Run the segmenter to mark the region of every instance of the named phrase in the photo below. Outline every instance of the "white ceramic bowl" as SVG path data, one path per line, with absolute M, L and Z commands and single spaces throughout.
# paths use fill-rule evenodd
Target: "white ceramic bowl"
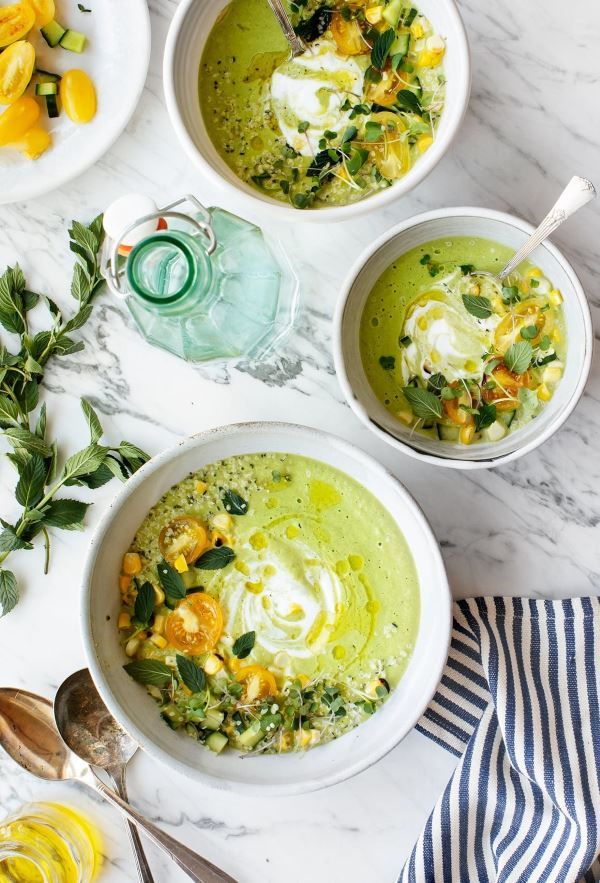
M 467 446 L 434 440 L 413 432 L 393 417 L 376 397 L 363 370 L 359 348 L 359 325 L 365 302 L 377 278 L 398 257 L 423 243 L 443 237 L 468 236 L 487 238 L 517 250 L 534 229 L 530 224 L 512 215 L 480 208 L 464 207 L 437 210 L 410 218 L 384 234 L 362 254 L 350 272 L 339 297 L 334 318 L 333 346 L 336 372 L 347 401 L 362 422 L 381 438 L 399 450 L 416 458 L 433 464 L 465 469 L 483 468 L 504 464 L 533 450 L 558 430 L 573 410 L 582 394 L 590 369 L 593 344 L 593 336 L 589 307 L 582 287 L 571 265 L 558 249 L 548 242 L 538 248 L 531 258 L 563 294 L 568 338 L 565 372 L 553 397 L 536 419 L 519 431 L 508 435 L 497 443 L 483 443 Z
M 259 207 L 289 220 L 332 221 L 350 218 L 393 202 L 421 182 L 437 164 L 448 149 L 460 126 L 468 104 L 471 80 L 469 50 L 465 31 L 454 0 L 419 0 L 419 10 L 430 19 L 439 33 L 446 38 L 447 46 L 444 62 L 448 84 L 446 103 L 435 142 L 405 177 L 391 187 L 352 205 L 328 208 L 298 210 L 272 198 L 240 180 L 221 158 L 211 141 L 201 115 L 198 92 L 198 77 L 202 52 L 211 28 L 229 0 L 181 0 L 170 27 L 165 48 L 163 70 L 164 88 L 168 112 L 178 137 L 189 156 L 206 177 L 232 191 L 246 203 L 250 209 Z
M 339 782 L 367 768 L 393 748 L 415 724 L 434 692 L 447 657 L 451 623 L 451 599 L 440 552 L 426 519 L 402 485 L 367 455 L 342 440 L 313 429 L 278 423 L 255 423 L 230 426 L 191 436 L 153 459 L 128 481 L 104 516 L 92 540 L 83 576 L 82 631 L 89 668 L 106 705 L 139 745 L 153 757 L 190 778 L 221 789 L 250 792 L 258 795 L 302 793 Z M 364 723 L 341 738 L 301 754 L 258 756 L 248 760 L 231 751 L 217 756 L 184 735 L 171 730 L 161 721 L 155 701 L 123 671 L 124 658 L 116 626 L 119 609 L 117 583 L 122 557 L 151 506 L 174 484 L 204 465 L 232 455 L 272 451 L 293 453 L 315 458 L 343 470 L 374 494 L 398 523 L 412 551 L 420 584 L 421 617 L 415 650 L 403 678 L 383 707 Z
M 93 78 L 98 98 L 98 109 L 93 121 L 86 125 L 75 125 L 63 111 L 57 119 L 49 120 L 43 108 L 39 123 L 51 132 L 53 145 L 34 163 L 15 150 L 4 148 L 0 151 L 0 205 L 37 197 L 49 191 L 61 188 L 99 160 L 117 139 L 129 121 L 138 104 L 145 83 L 150 55 L 151 36 L 149 11 L 146 0 L 107 0 L 94 4 L 93 14 L 83 14 L 74 0 L 61 0 L 57 13 L 59 20 L 66 26 L 84 31 L 89 41 L 84 52 L 79 56 L 58 47 L 50 48 L 36 27 L 26 37 L 35 45 L 37 66 L 61 74 L 73 67 L 82 67 Z M 29 86 L 26 95 L 33 94 L 33 86 Z

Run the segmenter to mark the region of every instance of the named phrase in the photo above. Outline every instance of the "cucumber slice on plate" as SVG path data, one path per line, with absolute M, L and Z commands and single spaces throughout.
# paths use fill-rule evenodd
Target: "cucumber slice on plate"
M 58 86 L 56 82 L 44 82 L 36 84 L 35 89 L 35 94 L 41 96 L 57 95 L 58 91 Z
M 69 28 L 60 39 L 60 43 L 61 47 L 67 50 L 78 53 L 82 53 L 85 47 L 88 38 L 83 34 Z
M 457 442 L 459 438 L 459 434 L 460 428 L 456 425 L 448 425 L 437 423 L 438 436 L 440 440 L 447 441 Z
M 35 73 L 39 83 L 58 83 L 62 77 L 60 75 L 40 68 L 36 68 Z
M 207 738 L 205 743 L 207 747 L 215 753 L 221 753 L 228 743 L 228 738 L 222 732 L 212 732 Z
M 40 29 L 41 33 L 48 45 L 52 48 L 56 47 L 61 41 L 64 36 L 68 31 L 54 19 Z
M 45 96 L 46 106 L 48 117 L 52 119 L 57 118 L 60 114 L 58 103 L 58 96 L 55 94 L 46 94 Z

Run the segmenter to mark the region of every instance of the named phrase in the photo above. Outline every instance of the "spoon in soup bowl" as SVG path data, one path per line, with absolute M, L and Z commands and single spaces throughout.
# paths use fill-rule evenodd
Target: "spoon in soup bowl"
M 122 812 L 197 883 L 237 883 L 233 878 L 154 825 L 101 781 L 93 771 L 88 760 L 80 757 L 65 744 L 55 722 L 52 703 L 44 697 L 14 688 L 0 688 L 0 745 L 18 765 L 37 777 L 49 781 L 73 781 L 80 782 L 98 793 Z
M 291 57 L 295 58 L 303 54 L 307 48 L 305 44 L 296 33 L 286 10 L 281 0 L 268 0 L 268 3 L 275 16 L 280 27 L 291 49 Z
M 496 274 L 485 271 L 475 271 L 464 278 L 475 280 L 479 277 L 489 277 L 500 288 L 504 280 L 543 242 L 560 226 L 577 211 L 595 198 L 596 191 L 592 183 L 588 179 L 578 176 L 573 176 L 558 198 L 558 199 L 538 226 L 506 265 Z

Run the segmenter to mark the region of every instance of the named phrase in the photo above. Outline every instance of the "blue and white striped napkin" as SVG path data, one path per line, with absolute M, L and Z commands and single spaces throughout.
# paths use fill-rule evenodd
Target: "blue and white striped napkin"
M 454 604 L 454 626 L 449 660 L 437 693 L 416 728 L 462 759 L 456 769 L 401 874 L 399 883 L 493 883 L 568 883 L 600 881 L 600 597 L 558 601 L 479 597 Z

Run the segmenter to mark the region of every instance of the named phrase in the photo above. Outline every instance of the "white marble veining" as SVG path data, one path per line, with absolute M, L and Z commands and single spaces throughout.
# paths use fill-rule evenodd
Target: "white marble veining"
M 79 355 L 54 362 L 47 374 L 45 392 L 52 430 L 75 445 L 86 438 L 77 400 L 85 394 L 100 411 L 110 441 L 127 437 L 155 453 L 185 433 L 234 421 L 268 418 L 297 421 L 336 432 L 375 454 L 404 481 L 426 512 L 440 541 L 455 596 L 489 592 L 546 596 L 599 593 L 600 367 L 597 354 L 585 396 L 566 426 L 541 449 L 502 470 L 467 474 L 432 468 L 407 459 L 372 438 L 344 404 L 332 367 L 329 325 L 337 289 L 348 265 L 373 236 L 410 214 L 442 205 L 474 204 L 512 211 L 532 221 L 540 218 L 573 172 L 600 182 L 600 68 L 600 6 L 588 0 L 529 0 L 508 6 L 485 0 L 463 0 L 461 7 L 471 41 L 474 71 L 472 100 L 465 124 L 450 154 L 416 192 L 386 211 L 329 229 L 310 225 L 276 230 L 304 278 L 304 315 L 282 353 L 263 366 L 241 365 L 227 370 L 190 366 L 148 346 L 140 339 L 126 310 L 107 293 L 101 296 L 92 321 L 83 331 L 87 348 Z M 190 783 L 139 755 L 131 766 L 130 789 L 134 802 L 153 818 L 246 883 L 338 883 L 392 883 L 453 766 L 452 759 L 415 732 L 380 763 L 353 780 L 316 795 L 266 801 L 221 794 Z M 29 203 L 0 208 L 0 266 L 19 259 L 31 283 L 67 305 L 70 264 L 65 228 L 71 217 L 89 219 L 122 192 L 140 189 L 165 202 L 191 190 L 205 202 L 236 210 L 235 201 L 204 183 L 181 151 L 167 119 L 161 88 L 161 50 L 177 0 L 152 0 L 153 55 L 147 88 L 127 131 L 97 166 L 59 192 Z M 63 678 L 84 663 L 78 628 L 78 577 L 90 529 L 117 488 L 114 483 L 94 493 L 86 533 L 56 533 L 50 576 L 42 577 L 42 550 L 13 554 L 11 564 L 23 586 L 23 600 L 15 612 L 0 622 L 0 681 L 51 695 Z M 0 808 L 14 808 L 31 796 L 70 800 L 96 816 L 105 835 L 106 883 L 127 883 L 135 878 L 121 822 L 114 812 L 69 786 L 43 786 L 0 756 Z M 600 203 L 595 203 L 564 226 L 555 238 L 578 270 L 591 303 L 598 338 L 600 299 L 597 284 Z M 0 515 L 10 518 L 14 474 L 5 460 L 0 467 Z M 158 883 L 187 880 L 149 849 Z

